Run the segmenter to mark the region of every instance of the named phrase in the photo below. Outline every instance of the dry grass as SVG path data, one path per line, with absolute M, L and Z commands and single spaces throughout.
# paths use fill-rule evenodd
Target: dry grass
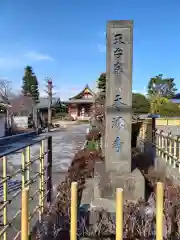
M 170 240 L 168 239 L 179 240 L 180 238 L 180 187 L 173 184 L 173 182 L 165 176 L 164 172 L 157 172 L 152 166 L 151 159 L 144 154 L 137 154 L 133 159 L 135 166 L 141 170 L 153 191 L 147 201 L 140 201 L 137 203 L 125 203 L 124 208 L 124 224 L 123 228 L 124 234 L 124 240 L 137 239 L 142 240 L 150 240 L 155 239 L 156 209 L 156 197 L 155 193 L 156 185 L 158 181 L 164 182 L 164 230 L 163 228 L 164 240 Z M 94 164 L 96 160 L 102 160 L 101 152 L 84 149 L 75 154 L 67 176 L 64 182 L 61 183 L 58 187 L 58 193 L 55 201 L 52 205 L 47 207 L 44 212 L 41 223 L 37 223 L 34 229 L 33 228 L 32 240 L 37 239 L 45 240 L 56 239 L 67 240 L 69 239 L 70 219 L 70 189 L 72 180 L 78 183 L 78 208 L 80 203 L 82 192 L 85 185 L 86 179 L 92 176 L 94 168 Z M 92 238 L 93 239 L 115 239 L 115 231 L 116 225 L 115 220 L 115 216 L 107 212 L 105 208 L 95 212 L 91 211 L 91 212 L 96 220 L 94 224 L 89 225 L 87 220 L 88 216 L 86 211 L 81 210 L 78 216 L 78 235 Z M 95 131 L 86 138 L 90 139 L 98 137 L 97 131 Z
M 156 210 L 155 205 L 156 199 L 155 192 L 155 188 L 157 181 L 163 181 L 165 186 L 164 195 L 164 239 L 180 239 L 180 187 L 173 185 L 172 181 L 166 178 L 163 172 L 156 172 L 151 166 L 144 175 L 148 181 L 150 186 L 154 188 L 154 191 L 149 198 L 147 202 L 141 201 L 135 204 L 133 203 L 126 203 L 124 207 L 124 239 L 155 239 L 155 220 Z M 70 187 L 72 181 L 77 181 L 78 185 L 78 198 L 79 200 L 78 207 L 80 202 L 82 191 L 84 187 L 86 179 L 92 176 L 95 161 L 101 159 L 101 153 L 96 151 L 92 151 L 84 149 L 80 151 L 75 155 L 69 170 L 68 176 L 63 183 L 58 186 L 58 194 L 55 203 L 47 208 L 44 213 L 42 223 L 38 223 L 34 229 L 34 233 L 31 239 L 65 239 L 63 240 L 69 239 L 70 217 Z M 92 213 L 96 219 L 95 225 L 87 225 L 87 211 L 86 213 L 82 211 L 79 216 L 78 229 L 78 234 L 84 236 L 96 239 L 103 239 L 105 238 L 114 239 L 115 235 L 115 217 L 107 212 L 104 208 L 98 211 Z
M 87 149 L 83 149 L 76 153 L 74 157 L 71 165 L 68 172 L 68 176 L 66 177 L 65 181 L 60 184 L 57 189 L 58 194 L 57 194 L 55 202 L 51 206 L 47 206 L 42 217 L 42 223 L 37 223 L 33 230 L 32 237 L 31 239 L 44 239 L 42 240 L 48 239 L 69 239 L 68 235 L 69 233 L 70 211 L 70 195 L 71 183 L 75 180 L 78 184 L 78 207 L 80 203 L 82 192 L 84 188 L 86 179 L 92 176 L 93 171 L 94 167 L 94 162 L 97 160 L 101 160 L 101 153 L 95 150 L 93 151 Z M 62 237 L 63 234 L 63 238 Z

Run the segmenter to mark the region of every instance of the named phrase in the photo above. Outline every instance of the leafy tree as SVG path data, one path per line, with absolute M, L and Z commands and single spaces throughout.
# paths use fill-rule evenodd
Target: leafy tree
M 162 85 L 166 84 L 168 86 L 168 90 L 166 91 L 162 94 L 160 95 L 163 97 L 170 98 L 175 95 L 176 90 L 177 92 L 175 81 L 174 83 L 174 78 L 163 78 L 163 74 L 160 74 L 150 79 L 148 86 L 148 95 L 151 96 L 156 94 L 157 93 L 157 89 L 156 89 L 155 85 L 159 85 L 162 84 Z
M 60 99 L 61 98 L 59 98 L 53 107 L 56 111 L 56 113 L 60 113 L 63 112 L 64 113 L 68 111 L 68 109 L 67 105 L 63 103 Z
M 132 93 L 132 104 L 133 112 L 136 113 L 140 114 L 143 113 L 149 113 L 150 108 L 150 104 L 148 100 L 143 94 L 137 93 Z
M 23 78 L 22 91 L 25 97 L 26 96 L 31 96 L 34 101 L 38 102 L 39 98 L 39 94 L 38 81 L 36 75 L 35 75 L 31 66 L 26 66 L 24 76 Z
M 160 110 L 160 108 L 161 108 L 163 104 L 168 102 L 168 99 L 164 97 L 160 96 L 162 95 L 156 94 L 154 95 L 152 95 L 150 99 L 150 107 L 151 105 L 150 110 L 151 108 L 150 112 L 154 114 L 159 114 Z
M 97 82 L 97 88 L 99 89 L 100 93 L 100 95 L 104 98 L 105 98 L 106 92 L 106 73 L 102 73 L 98 79 Z
M 160 116 L 165 117 L 171 117 L 180 116 L 180 109 L 178 105 L 178 104 L 173 103 L 169 101 L 167 101 L 163 103 L 159 109 L 159 112 Z

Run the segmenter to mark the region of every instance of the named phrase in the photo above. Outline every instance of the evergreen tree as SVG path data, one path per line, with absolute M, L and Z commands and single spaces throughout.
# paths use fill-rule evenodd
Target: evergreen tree
M 133 112 L 138 114 L 149 113 L 150 109 L 150 104 L 148 100 L 143 94 L 137 93 L 132 93 L 132 104 Z
M 31 66 L 26 66 L 24 76 L 23 78 L 22 91 L 25 97 L 26 96 L 31 96 L 34 101 L 38 102 L 39 98 L 39 94 L 38 81 L 36 75 L 35 75 Z
M 98 79 L 97 82 L 97 87 L 99 90 L 102 97 L 105 98 L 106 92 L 106 73 L 102 73 Z

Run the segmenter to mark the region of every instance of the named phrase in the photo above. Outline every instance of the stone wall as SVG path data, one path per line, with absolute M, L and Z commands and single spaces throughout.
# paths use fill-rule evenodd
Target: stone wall
M 180 117 L 174 117 L 172 118 L 160 118 L 156 119 L 156 125 L 159 126 L 178 126 L 179 125 L 180 127 Z

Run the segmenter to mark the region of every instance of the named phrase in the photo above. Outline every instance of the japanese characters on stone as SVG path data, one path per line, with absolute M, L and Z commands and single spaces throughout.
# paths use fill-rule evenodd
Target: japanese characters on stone
M 117 136 L 115 140 L 113 141 L 112 146 L 114 149 L 115 147 L 115 149 L 118 154 L 121 150 L 121 146 L 123 143 L 121 140 L 120 136 Z
M 114 101 L 113 106 L 114 107 L 118 110 L 122 105 L 127 105 L 121 101 L 122 99 L 121 95 L 120 94 L 116 94 L 115 97 Z
M 114 64 L 113 68 L 114 70 L 114 74 L 118 76 L 122 73 L 123 73 L 123 64 L 122 60 L 123 50 L 122 45 L 126 44 L 125 43 L 125 41 L 123 39 L 123 34 L 119 33 L 115 33 L 113 37 L 114 56 Z
M 106 165 L 107 169 L 120 172 L 121 164 L 124 169 L 127 164 L 129 173 L 130 169 L 131 153 L 131 124 L 132 118 L 131 114 L 132 106 L 132 78 L 132 45 L 131 24 L 127 23 L 123 21 L 113 21 L 108 23 L 107 30 L 107 66 L 106 70 L 107 74 L 106 104 L 106 116 L 105 120 L 106 124 L 105 132 L 106 136 L 105 141 L 106 148 L 105 149 L 105 157 Z
M 122 33 L 117 33 L 116 31 L 113 36 L 113 44 L 112 42 L 113 50 L 113 72 L 115 75 L 116 76 L 120 76 L 123 72 L 123 63 L 122 58 L 124 53 L 123 50 L 123 46 L 125 43 L 124 38 Z M 116 93 L 114 99 L 113 107 L 117 108 L 115 109 L 119 111 L 120 111 L 122 106 L 127 105 L 123 102 L 122 97 L 122 90 L 123 89 L 119 88 L 118 93 L 116 89 Z M 122 116 L 117 116 L 112 118 L 112 128 L 114 128 L 118 130 L 125 129 L 125 121 Z M 112 145 L 114 149 L 115 147 L 116 152 L 120 153 L 121 149 L 122 141 L 120 140 L 121 138 L 121 136 L 117 136 Z
M 120 116 L 115 116 L 117 117 L 113 117 L 112 122 L 112 128 L 123 129 L 125 129 L 125 120 Z
M 125 44 L 125 42 L 123 40 L 123 34 L 119 33 L 116 33 L 114 36 L 113 44 L 115 45 L 117 44 L 121 45 L 119 44 Z

